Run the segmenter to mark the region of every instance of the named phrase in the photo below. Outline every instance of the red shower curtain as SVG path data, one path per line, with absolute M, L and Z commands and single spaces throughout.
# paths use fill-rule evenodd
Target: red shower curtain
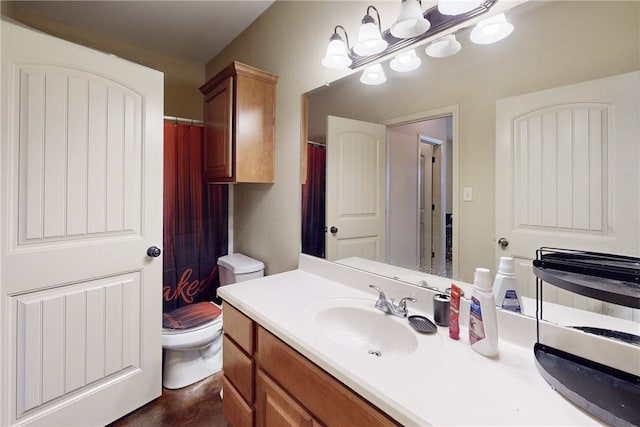
M 325 147 L 312 144 L 307 144 L 307 177 L 306 184 L 302 184 L 302 253 L 324 258 L 325 256 L 325 181 L 326 151 Z
M 175 123 L 167 121 L 164 125 L 164 214 L 163 291 L 164 311 L 167 312 L 189 303 L 216 299 L 216 290 L 219 285 L 217 258 L 227 253 L 228 241 L 227 221 L 228 209 L 228 186 L 208 184 L 203 180 L 202 169 L 202 155 L 203 133 L 202 127 Z

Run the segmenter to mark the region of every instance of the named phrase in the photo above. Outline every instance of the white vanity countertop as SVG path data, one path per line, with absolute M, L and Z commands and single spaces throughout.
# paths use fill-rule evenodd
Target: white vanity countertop
M 218 293 L 221 297 L 395 419 L 406 426 L 443 425 L 514 425 L 543 426 L 558 425 L 569 426 L 600 425 L 598 421 L 563 398 L 549 386 L 536 369 L 532 347 L 525 347 L 501 340 L 499 344 L 499 356 L 495 359 L 486 358 L 471 349 L 468 342 L 466 325 L 461 321 L 461 338 L 458 342 L 449 338 L 448 328 L 439 327 L 436 335 L 415 334 L 419 344 L 415 351 L 405 354 L 384 354 L 380 357 L 346 348 L 327 338 L 312 319 L 319 308 L 346 303 L 373 307 L 378 293 L 366 286 L 372 281 L 370 275 L 320 260 L 303 259 L 301 255 L 301 269 L 219 288 Z M 375 282 L 386 291 L 388 297 L 412 296 L 426 300 L 433 295 L 433 291 L 389 283 L 382 277 Z M 409 314 L 421 314 L 433 319 L 424 304 L 409 307 Z M 408 322 L 403 318 L 389 317 L 393 322 Z

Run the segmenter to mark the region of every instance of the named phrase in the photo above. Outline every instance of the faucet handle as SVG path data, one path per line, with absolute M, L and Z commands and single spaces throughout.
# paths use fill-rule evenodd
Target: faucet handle
M 415 303 L 418 301 L 414 298 L 410 297 L 403 297 L 398 303 L 398 307 L 404 310 L 406 310 L 406 302 L 409 301 L 413 303 Z
M 388 302 L 385 295 L 384 291 L 375 285 L 369 285 L 369 287 L 374 289 L 378 291 L 379 295 L 378 299 L 375 304 L 375 308 L 376 308 L 386 313 L 389 312 Z
M 379 298 L 382 299 L 386 299 L 386 295 L 385 295 L 384 291 L 375 285 L 371 284 L 369 287 L 374 289 L 379 292 Z

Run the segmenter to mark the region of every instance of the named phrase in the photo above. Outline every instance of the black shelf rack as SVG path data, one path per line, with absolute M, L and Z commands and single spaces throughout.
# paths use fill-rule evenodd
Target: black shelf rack
M 543 282 L 591 298 L 636 309 L 640 308 L 640 258 L 619 255 L 555 248 L 543 247 L 536 251 L 536 258 L 533 262 L 533 271 L 536 276 L 536 307 L 537 341 L 534 347 L 537 368 L 548 383 L 567 399 L 608 424 L 615 426 L 640 426 L 640 377 L 544 344 L 540 342 L 540 321 L 542 317 L 542 302 Z M 584 332 L 621 340 L 628 344 L 637 346 L 640 363 L 640 336 L 596 327 L 573 326 Z
M 537 251 L 537 255 L 533 263 L 533 272 L 541 280 L 574 293 L 604 301 L 633 308 L 640 308 L 640 258 L 618 255 L 543 247 Z

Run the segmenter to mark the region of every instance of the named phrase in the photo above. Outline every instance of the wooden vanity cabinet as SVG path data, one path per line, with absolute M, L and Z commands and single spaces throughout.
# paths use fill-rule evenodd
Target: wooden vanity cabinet
M 310 361 L 288 345 L 225 302 L 223 324 L 224 335 L 223 346 L 224 395 L 223 402 L 223 413 L 233 427 L 297 427 L 348 426 L 352 427 L 399 426 L 394 420 Z
M 400 426 L 395 421 L 289 346 L 258 325 L 257 330 L 257 350 L 256 359 L 260 372 L 267 375 L 284 390 L 291 399 L 297 403 L 313 416 L 316 425 L 362 427 L 381 426 Z M 263 407 L 256 406 L 257 414 L 271 407 L 267 405 Z M 274 427 L 278 424 L 258 424 L 258 427 Z M 304 423 L 295 425 L 313 425 Z M 258 420 L 264 415 L 257 415 Z
M 203 157 L 204 178 L 211 183 L 272 183 L 274 179 L 274 158 L 275 154 L 274 137 L 276 76 L 238 62 L 233 62 L 202 86 L 200 90 L 204 95 L 204 140 Z
M 232 306 L 225 303 L 223 310 L 223 376 L 223 413 L 233 427 L 253 427 L 254 421 L 255 362 L 253 358 L 255 350 L 255 323 Z

